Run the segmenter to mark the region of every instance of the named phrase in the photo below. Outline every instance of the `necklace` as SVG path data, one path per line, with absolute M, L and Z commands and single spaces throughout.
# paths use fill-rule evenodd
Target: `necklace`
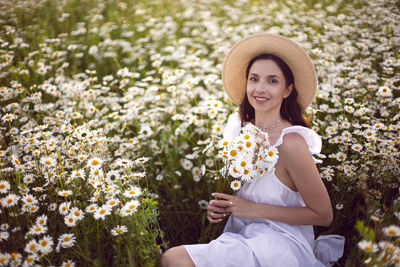
M 273 125 L 266 127 L 259 127 L 261 130 L 265 132 L 265 131 L 272 130 L 277 127 L 280 123 L 280 122 L 279 118 Z

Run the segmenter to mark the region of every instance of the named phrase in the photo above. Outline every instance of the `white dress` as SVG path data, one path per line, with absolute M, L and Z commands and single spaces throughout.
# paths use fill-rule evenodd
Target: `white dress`
M 263 218 L 241 218 L 230 216 L 222 234 L 216 239 L 207 244 L 183 245 L 197 267 L 225 267 L 278 266 L 286 267 L 303 266 L 329 266 L 329 262 L 338 260 L 343 255 L 344 240 L 342 236 L 333 235 L 321 236 L 314 241 L 313 225 L 292 225 Z M 237 194 L 241 197 L 257 203 L 265 203 L 283 206 L 306 206 L 300 194 L 292 190 L 280 181 L 275 174 L 268 173 L 243 185 Z M 311 129 L 300 126 L 292 126 L 284 129 L 274 146 L 277 147 L 282 144 L 283 136 L 288 133 L 297 133 L 305 139 L 311 154 L 319 153 L 321 149 L 321 138 Z M 238 114 L 232 114 L 224 130 L 224 137 L 234 137 L 239 134 L 241 126 Z

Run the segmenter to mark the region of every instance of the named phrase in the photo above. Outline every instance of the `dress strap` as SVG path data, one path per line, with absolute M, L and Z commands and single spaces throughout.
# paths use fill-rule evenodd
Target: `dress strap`
M 307 145 L 311 154 L 319 154 L 321 151 L 322 146 L 322 142 L 321 138 L 316 132 L 309 128 L 297 125 L 293 126 L 291 126 L 283 129 L 281 135 L 273 146 L 276 147 L 280 146 L 283 142 L 283 138 L 286 134 L 291 133 L 296 133 L 303 137 L 306 142 Z M 320 163 L 323 161 L 318 160 L 314 158 L 315 163 Z

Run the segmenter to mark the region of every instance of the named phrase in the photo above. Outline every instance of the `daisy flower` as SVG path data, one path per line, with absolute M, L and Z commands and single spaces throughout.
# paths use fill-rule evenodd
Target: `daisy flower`
M 35 262 L 39 259 L 39 257 L 36 253 L 32 253 L 27 256 L 26 256 L 25 260 L 23 264 L 23 266 L 35 266 Z
M 68 261 L 64 261 L 61 266 L 62 267 L 75 267 L 75 262 L 74 262 L 70 260 L 66 260 Z
M 34 175 L 32 174 L 28 174 L 24 176 L 23 181 L 25 184 L 30 184 L 34 182 L 35 180 Z M 1 188 L 1 183 L 0 185 L 0 190 Z
M 43 234 L 47 232 L 47 227 L 43 225 L 33 225 L 30 229 L 28 233 L 28 235 L 39 235 Z
M 0 193 L 4 193 L 3 194 L 8 192 L 10 188 L 10 183 L 7 181 L 2 180 L 1 182 L 0 180 Z
M 6 113 L 2 118 L 3 121 L 6 122 L 11 121 L 17 118 L 17 116 L 15 114 L 11 113 Z
M 230 175 L 235 178 L 239 178 L 242 174 L 243 176 L 243 168 L 234 164 L 231 164 L 229 167 L 229 175 Z
M 214 166 L 214 160 L 210 158 L 205 160 L 205 164 L 206 166 L 211 168 L 212 167 Z
M 9 236 L 9 233 L 7 232 L 0 232 L 0 241 L 4 241 L 8 240 Z
M 76 178 L 80 178 L 84 179 L 84 170 L 80 169 L 81 170 L 76 170 L 72 172 L 71 176 L 74 180 Z
M 385 86 L 380 86 L 382 87 L 379 87 L 377 94 L 378 96 L 387 97 L 391 97 L 393 96 L 392 91 L 389 87 Z
M 335 158 L 339 161 L 344 161 L 347 157 L 347 155 L 342 152 L 339 152 L 335 154 Z
M 67 215 L 69 211 L 71 203 L 69 202 L 64 202 L 60 204 L 58 209 L 59 209 L 60 214 L 63 215 Z
M 11 256 L 5 253 L 0 253 L 0 265 L 3 266 L 8 266 L 9 261 L 10 257 Z
M 40 163 L 48 168 L 52 168 L 56 166 L 57 162 L 53 157 L 49 156 L 41 158 Z
M 355 151 L 360 152 L 363 148 L 364 147 L 360 144 L 356 143 L 357 144 L 354 144 L 350 147 Z
M 279 157 L 278 149 L 272 146 L 265 150 L 264 149 L 265 153 L 265 160 L 272 163 L 274 166 L 277 161 Z
M 76 226 L 77 219 L 76 218 L 74 215 L 75 214 L 69 213 L 68 215 L 64 217 L 64 222 L 68 227 L 72 227 Z
M 134 164 L 134 162 L 130 160 L 126 159 L 117 159 L 115 163 L 118 164 L 116 165 L 124 168 L 132 168 Z
M 120 174 L 118 170 L 112 170 L 108 172 L 106 176 L 107 181 L 111 182 L 117 180 L 121 179 L 120 178 Z
M 84 214 L 83 211 L 76 207 L 72 207 L 70 210 L 70 213 L 68 214 L 72 214 L 77 220 L 82 220 L 84 218 Z
M 100 220 L 98 219 L 104 220 L 106 216 L 111 214 L 112 207 L 106 204 L 104 204 L 95 211 L 93 215 L 96 220 Z
M 48 205 L 48 210 L 51 211 L 53 211 L 57 209 L 57 204 L 55 203 L 50 203 L 49 207 Z
M 91 205 L 87 206 L 85 210 L 86 210 L 86 212 L 90 213 L 94 213 L 98 208 L 97 204 L 89 204 Z
M 237 180 L 233 180 L 230 185 L 231 189 L 235 191 L 239 190 L 241 187 L 241 181 Z
M 5 231 L 7 231 L 9 227 L 10 226 L 6 223 L 3 223 L 2 225 L 1 223 L 0 230 Z
M 30 194 L 27 194 L 23 196 L 21 200 L 23 200 L 21 201 L 28 205 L 33 205 L 38 203 L 38 201 L 34 196 Z
M 358 245 L 359 248 L 366 252 L 376 252 L 378 250 L 378 246 L 370 241 L 364 240 L 363 240 L 359 242 Z
M 92 169 L 96 169 L 100 168 L 103 162 L 103 160 L 99 158 L 93 158 L 87 161 L 87 166 L 91 168 Z
M 50 253 L 51 251 L 52 253 L 54 243 L 52 237 L 51 237 L 47 235 L 38 241 L 38 249 L 40 252 L 41 253 L 45 255 Z
M 114 207 L 118 205 L 119 205 L 120 202 L 119 199 L 115 198 L 111 198 L 107 200 L 106 204 L 112 207 Z
M 60 190 L 58 193 L 58 195 L 63 197 L 67 197 L 72 195 L 72 191 L 70 190 Z
M 190 170 L 193 166 L 193 165 L 192 161 L 191 161 L 187 159 L 181 159 L 181 163 L 182 167 L 186 170 Z
M 341 210 L 343 208 L 343 204 L 339 203 L 337 205 L 336 203 L 336 208 L 337 210 Z
M 209 202 L 205 200 L 200 200 L 199 199 L 198 204 L 201 209 L 207 209 L 207 208 L 209 204 Z
M 59 243 L 63 248 L 67 248 L 71 247 L 75 244 L 76 238 L 74 234 L 73 233 L 71 234 L 62 234 L 59 238 Z
M 195 182 L 199 182 L 201 179 L 199 175 L 193 175 L 193 179 Z
M 17 204 L 20 198 L 19 196 L 13 193 L 9 193 L 6 197 L 2 198 L 1 201 L 2 206 L 7 208 L 10 207 L 11 207 Z
M 111 234 L 114 236 L 117 236 L 122 234 L 128 231 L 127 227 L 123 225 L 120 226 L 119 224 L 118 226 L 114 228 L 111 230 Z
M 72 119 L 79 119 L 83 117 L 81 113 L 77 112 L 72 112 L 71 115 Z
M 11 264 L 14 266 L 19 266 L 21 262 L 22 256 L 20 253 L 16 252 L 11 252 L 9 255 L 9 259 Z
M 137 200 L 130 200 L 132 201 L 128 201 L 122 208 L 121 211 L 123 216 L 131 215 L 132 214 L 137 211 L 138 206 L 139 208 L 140 202 Z
M 25 247 L 25 251 L 29 253 L 35 253 L 38 249 L 38 243 L 34 239 L 32 240 L 27 243 Z
M 385 234 L 390 237 L 396 237 L 400 236 L 400 227 L 393 225 L 383 228 L 383 230 L 384 234 Z
M 141 188 L 140 188 L 136 186 L 131 186 L 131 188 L 127 190 L 122 194 L 126 197 L 132 198 L 133 197 L 135 198 L 141 195 L 142 193 Z
M 236 158 L 238 156 L 239 152 L 237 148 L 235 147 L 233 147 L 229 149 L 227 154 L 228 158 L 228 159 L 232 160 Z

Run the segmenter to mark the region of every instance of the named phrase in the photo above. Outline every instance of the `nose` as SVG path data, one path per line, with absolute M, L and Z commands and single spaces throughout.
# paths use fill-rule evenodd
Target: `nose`
M 265 93 L 266 91 L 266 83 L 261 81 L 259 82 L 258 82 L 256 86 L 256 90 L 254 90 L 258 93 Z

